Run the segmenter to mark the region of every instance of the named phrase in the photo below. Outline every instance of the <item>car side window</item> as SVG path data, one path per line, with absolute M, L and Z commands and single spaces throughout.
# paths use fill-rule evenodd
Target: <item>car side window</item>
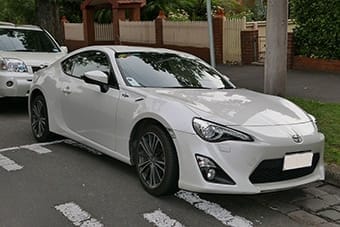
M 97 51 L 89 51 L 87 52 L 81 53 L 71 57 L 63 62 L 62 61 L 62 66 L 64 73 L 77 78 L 81 78 L 87 72 L 97 70 L 101 71 L 105 73 L 109 76 L 110 76 L 110 65 L 108 60 L 106 56 L 103 52 Z

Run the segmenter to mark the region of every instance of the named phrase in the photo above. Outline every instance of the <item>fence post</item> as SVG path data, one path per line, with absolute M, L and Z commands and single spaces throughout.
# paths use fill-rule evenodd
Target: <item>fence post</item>
M 224 36 L 223 38 L 224 31 L 224 27 L 225 23 L 224 23 L 226 19 L 224 15 L 224 11 L 222 9 L 218 9 L 216 14 L 213 17 L 213 24 L 214 40 L 215 56 L 215 60 L 217 64 L 222 64 L 223 62 L 223 50 L 224 52 L 223 46 Z
M 243 30 L 245 31 L 241 31 L 241 44 L 242 60 L 242 64 L 250 64 L 257 61 L 259 56 L 258 37 L 258 30 Z
M 94 19 L 94 14 L 95 10 L 94 7 L 86 6 L 88 7 L 82 7 L 83 22 L 84 30 L 84 36 L 85 42 L 87 46 L 90 45 L 94 44 L 95 38 Z
M 164 45 L 163 36 L 163 21 L 164 21 L 166 17 L 163 11 L 161 10 L 159 13 L 159 14 L 155 20 L 155 38 L 156 44 L 155 42 L 156 47 L 162 47 Z
M 112 4 L 112 22 L 113 28 L 114 44 L 120 44 L 120 36 L 119 19 L 119 11 L 118 4 L 116 1 L 115 4 Z
M 69 23 L 69 22 L 66 17 L 67 16 L 62 16 L 60 21 L 61 23 L 62 41 L 61 39 L 61 41 L 62 43 L 60 44 L 65 45 L 65 38 L 66 40 L 65 33 L 65 23 Z

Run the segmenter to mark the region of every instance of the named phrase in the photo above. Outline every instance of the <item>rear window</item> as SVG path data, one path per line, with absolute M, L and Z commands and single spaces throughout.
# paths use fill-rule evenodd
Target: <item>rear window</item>
M 35 52 L 60 52 L 60 50 L 54 41 L 43 31 L 28 30 L 20 29 L 16 29 L 0 28 L 0 50 L 5 51 L 12 51 Z

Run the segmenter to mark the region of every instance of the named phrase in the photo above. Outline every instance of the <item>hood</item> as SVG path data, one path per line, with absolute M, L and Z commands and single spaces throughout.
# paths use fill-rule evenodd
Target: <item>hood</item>
M 65 55 L 65 53 L 61 52 L 55 52 L 57 53 L 51 52 L 46 53 L 42 52 L 18 52 L 4 51 L 0 51 L 0 57 L 7 58 L 16 58 L 21 60 L 25 62 L 26 65 L 30 66 L 34 66 L 49 65 L 55 61 L 59 59 Z
M 304 123 L 311 121 L 305 112 L 300 108 L 288 100 L 275 96 L 267 95 L 245 89 L 210 90 L 199 89 L 148 89 L 153 95 L 169 99 L 177 100 L 188 107 L 200 117 L 218 123 L 226 125 L 259 126 L 265 126 L 284 125 Z

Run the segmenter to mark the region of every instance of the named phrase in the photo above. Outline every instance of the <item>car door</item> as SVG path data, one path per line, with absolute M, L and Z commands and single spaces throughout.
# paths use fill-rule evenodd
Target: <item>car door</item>
M 114 142 L 115 140 L 114 131 L 116 123 L 116 108 L 119 97 L 119 91 L 109 58 L 104 52 L 98 51 L 87 51 L 76 55 L 62 62 L 62 66 L 64 74 L 62 78 L 60 90 L 60 101 L 62 116 L 71 138 L 87 143 L 93 144 L 97 146 L 99 145 L 114 151 Z M 109 78 L 109 83 L 110 89 L 106 92 L 102 92 L 98 85 L 86 83 L 83 79 L 84 73 L 95 70 L 99 70 L 107 74 Z

